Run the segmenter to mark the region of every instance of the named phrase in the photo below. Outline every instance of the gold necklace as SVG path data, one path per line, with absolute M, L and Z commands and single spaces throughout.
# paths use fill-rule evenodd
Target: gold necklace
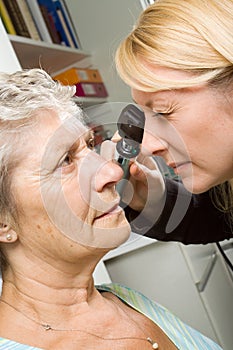
M 37 321 L 29 316 L 25 314 L 15 307 L 6 301 L 2 299 L 0 299 L 0 303 L 1 302 L 7 305 L 13 309 L 17 312 L 21 314 L 26 318 L 43 328 L 45 331 L 62 332 L 78 332 L 93 336 L 99 339 L 102 339 L 108 341 L 129 340 L 138 340 L 145 341 L 150 343 L 152 347 L 152 349 L 158 349 L 159 347 L 157 343 L 153 341 L 150 337 L 145 338 L 139 337 L 126 337 L 106 338 L 90 332 L 84 330 L 78 329 L 61 329 L 52 327 L 50 324 L 45 323 L 41 323 Z M 131 319 L 128 315 L 127 316 Z M 136 323 L 135 320 L 134 323 Z

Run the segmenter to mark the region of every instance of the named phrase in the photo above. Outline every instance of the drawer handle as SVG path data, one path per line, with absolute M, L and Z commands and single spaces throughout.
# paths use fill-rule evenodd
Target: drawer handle
M 205 270 L 202 277 L 201 277 L 200 281 L 195 283 L 197 288 L 199 292 L 203 292 L 205 288 L 210 276 L 214 266 L 217 259 L 217 254 L 216 252 L 212 254 Z

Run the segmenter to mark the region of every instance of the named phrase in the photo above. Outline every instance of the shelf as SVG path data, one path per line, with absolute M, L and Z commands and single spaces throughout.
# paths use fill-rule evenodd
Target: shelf
M 8 35 L 10 41 L 15 51 L 22 68 L 26 69 L 29 68 L 42 68 L 46 70 L 49 74 L 55 73 L 60 70 L 67 66 L 71 65 L 86 58 L 91 56 L 91 54 L 83 51 L 84 50 L 75 49 L 60 45 L 47 43 L 42 41 L 36 41 L 29 38 L 19 37 L 21 36 Z
M 88 97 L 80 97 L 76 96 L 72 99 L 82 108 L 85 108 L 92 107 L 98 104 L 105 103 L 107 102 L 107 98 Z
M 8 35 L 10 41 L 14 49 L 22 68 L 26 69 L 29 68 L 42 68 L 46 70 L 49 74 L 53 74 L 58 72 L 62 70 L 66 67 L 71 66 L 82 60 L 86 58 L 91 57 L 91 54 L 83 51 L 84 50 L 75 49 L 60 45 L 47 43 L 42 41 L 36 41 L 29 38 L 19 37 L 21 36 Z M 89 106 L 106 102 L 106 98 L 77 97 L 75 97 L 75 102 L 84 108 Z

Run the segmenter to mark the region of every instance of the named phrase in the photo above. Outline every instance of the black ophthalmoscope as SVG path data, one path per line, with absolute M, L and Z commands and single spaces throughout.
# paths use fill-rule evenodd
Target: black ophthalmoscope
M 116 149 L 118 153 L 117 161 L 121 166 L 124 172 L 123 179 L 127 180 L 129 177 L 129 166 L 130 160 L 134 158 L 139 154 L 140 150 L 140 145 L 142 142 L 144 130 L 145 122 L 145 115 L 143 111 L 137 106 L 132 104 L 128 104 L 122 111 L 118 120 L 117 124 L 118 128 L 118 132 L 121 137 L 121 140 L 117 142 Z M 117 184 L 116 188 L 119 194 L 122 195 L 126 181 L 122 180 Z

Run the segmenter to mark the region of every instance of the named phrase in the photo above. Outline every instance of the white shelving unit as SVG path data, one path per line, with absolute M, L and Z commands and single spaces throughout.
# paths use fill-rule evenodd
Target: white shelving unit
M 69 66 L 89 57 L 91 57 L 91 54 L 82 50 L 70 48 L 65 46 L 54 44 L 47 43 L 42 41 L 36 41 L 29 38 L 19 37 L 21 36 L 8 35 L 8 36 L 17 56 L 22 68 L 35 68 L 41 67 L 46 70 L 51 74 L 61 70 L 68 66 Z
M 65 46 L 55 44 L 51 44 L 43 41 L 39 41 L 33 40 L 29 38 L 25 38 L 20 36 L 11 35 L 7 35 L 7 36 L 22 69 L 26 69 L 31 68 L 41 68 L 45 69 L 48 73 L 52 75 L 57 73 L 67 68 L 74 66 L 83 66 L 83 62 L 88 59 L 90 64 L 92 56 L 91 53 L 83 50 L 70 48 Z M 81 106 L 88 106 L 102 103 L 107 101 L 107 98 L 77 97 L 76 96 L 75 101 Z M 4 27 L 0 28 L 4 31 Z

